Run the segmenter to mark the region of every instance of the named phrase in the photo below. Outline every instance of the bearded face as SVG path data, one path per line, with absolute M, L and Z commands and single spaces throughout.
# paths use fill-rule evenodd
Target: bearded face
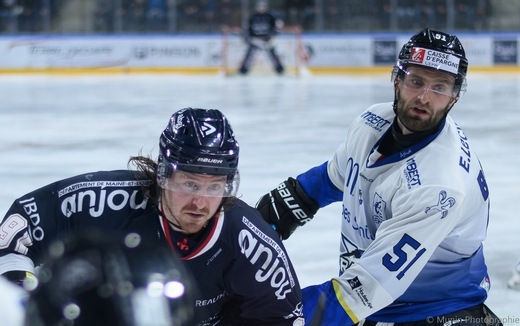
M 429 130 L 439 125 L 446 116 L 453 105 L 457 100 L 457 93 L 454 86 L 455 82 L 455 77 L 449 74 L 415 66 L 410 66 L 402 78 L 397 79 L 395 84 L 396 106 L 396 113 L 399 125 L 403 131 L 404 134 Z

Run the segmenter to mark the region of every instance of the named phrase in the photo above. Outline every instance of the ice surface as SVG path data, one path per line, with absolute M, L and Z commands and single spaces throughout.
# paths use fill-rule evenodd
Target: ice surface
M 389 74 L 364 76 L 306 76 L 301 78 L 272 76 L 240 77 L 165 75 L 31 76 L 0 76 L 0 208 L 5 212 L 16 197 L 58 179 L 93 170 L 125 169 L 128 158 L 139 153 L 156 157 L 158 137 L 173 112 L 184 107 L 218 108 L 226 114 L 231 122 L 241 146 L 241 197 L 253 206 L 258 198 L 289 176 L 293 176 L 327 160 L 342 140 L 352 119 L 373 103 L 393 100 Z M 516 202 L 518 194 L 520 151 L 520 75 L 474 74 L 470 72 L 467 94 L 455 105 L 452 115 L 470 138 L 472 148 L 480 157 L 491 190 L 491 217 L 485 250 L 492 286 L 487 304 L 510 325 L 520 322 L 520 293 L 507 289 L 506 283 L 515 264 L 520 261 L 520 220 Z M 320 283 L 337 274 L 340 217 L 338 204 L 322 209 L 314 220 L 296 232 L 286 243 L 303 286 Z

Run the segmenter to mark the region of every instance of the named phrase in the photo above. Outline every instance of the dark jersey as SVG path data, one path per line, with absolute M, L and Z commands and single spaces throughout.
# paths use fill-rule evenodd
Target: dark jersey
M 0 239 L 0 274 L 17 270 L 34 272 L 34 267 L 44 263 L 43 254 L 48 245 L 57 237 L 82 232 L 94 227 L 106 231 L 108 235 L 113 232 L 137 232 L 147 244 L 170 247 L 184 263 L 196 281 L 198 290 L 193 303 L 197 322 L 202 325 L 230 325 L 242 323 L 264 325 L 291 325 L 301 317 L 301 291 L 295 272 L 285 249 L 275 231 L 264 221 L 256 210 L 236 198 L 226 203 L 221 212 L 214 217 L 202 231 L 190 237 L 173 231 L 158 210 L 157 204 L 146 200 L 143 190 L 152 183 L 135 171 L 119 170 L 89 173 L 55 182 L 23 196 L 14 202 L 0 224 L 2 235 Z
M 270 39 L 276 32 L 276 18 L 269 13 L 254 13 L 249 19 L 249 29 L 248 29 L 250 37 L 255 37 L 260 38 L 266 41 Z

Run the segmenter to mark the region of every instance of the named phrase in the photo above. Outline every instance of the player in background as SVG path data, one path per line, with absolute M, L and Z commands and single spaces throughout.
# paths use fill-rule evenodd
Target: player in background
M 236 197 L 239 184 L 239 145 L 227 118 L 218 110 L 185 108 L 173 114 L 159 139 L 159 154 L 157 160 L 141 155 L 129 158 L 129 170 L 102 171 L 86 173 L 52 183 L 16 199 L 2 220 L 0 226 L 4 234 L 0 254 L 0 274 L 16 282 L 23 282 L 27 273 L 35 274 L 45 260 L 44 256 L 55 239 L 67 235 L 85 232 L 92 228 L 98 229 L 109 237 L 122 233 L 136 233 L 148 247 L 166 248 L 181 261 L 195 281 L 198 291 L 194 296 L 192 303 L 195 318 L 194 325 L 303 325 L 301 290 L 290 259 L 278 235 L 256 210 Z
M 268 12 L 268 5 L 267 0 L 258 0 L 255 13 L 249 17 L 247 31 L 245 31 L 245 40 L 248 45 L 247 51 L 239 69 L 240 74 L 247 74 L 253 63 L 255 55 L 257 51 L 265 51 L 270 59 L 276 72 L 281 75 L 284 71 L 284 68 L 276 51 L 273 42 L 273 38 L 284 25 L 282 20 L 275 18 L 272 14 Z
M 359 115 L 348 129 L 346 139 L 338 148 L 330 160 L 280 184 L 277 188 L 260 198 L 257 207 L 265 219 L 275 227 L 283 239 L 288 238 L 295 229 L 309 221 L 319 209 L 333 202 L 342 201 L 339 275 L 322 284 L 303 288 L 304 317 L 309 321 L 319 314 L 322 325 L 351 325 L 362 322 L 364 326 L 385 323 L 398 326 L 477 325 L 501 324 L 500 320 L 484 305 L 490 285 L 482 247 L 489 220 L 490 193 L 479 159 L 461 127 L 448 114 L 465 90 L 468 64 L 463 46 L 456 36 L 426 28 L 414 35 L 402 48 L 392 72 L 393 102 L 374 104 Z M 320 308 L 320 301 L 325 301 L 324 309 Z
M 508 282 L 508 287 L 515 290 L 519 290 L 520 292 L 520 263 L 518 263 L 513 271 L 513 275 L 511 277 Z

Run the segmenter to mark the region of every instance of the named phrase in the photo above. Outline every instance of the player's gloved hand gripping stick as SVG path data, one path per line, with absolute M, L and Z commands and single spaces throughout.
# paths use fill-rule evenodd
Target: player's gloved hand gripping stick
M 261 197 L 256 206 L 262 216 L 279 234 L 283 240 L 287 239 L 294 231 L 297 227 L 302 225 L 311 220 L 319 208 L 318 204 L 308 197 L 297 180 L 291 177 L 281 183 L 274 189 L 267 194 Z

